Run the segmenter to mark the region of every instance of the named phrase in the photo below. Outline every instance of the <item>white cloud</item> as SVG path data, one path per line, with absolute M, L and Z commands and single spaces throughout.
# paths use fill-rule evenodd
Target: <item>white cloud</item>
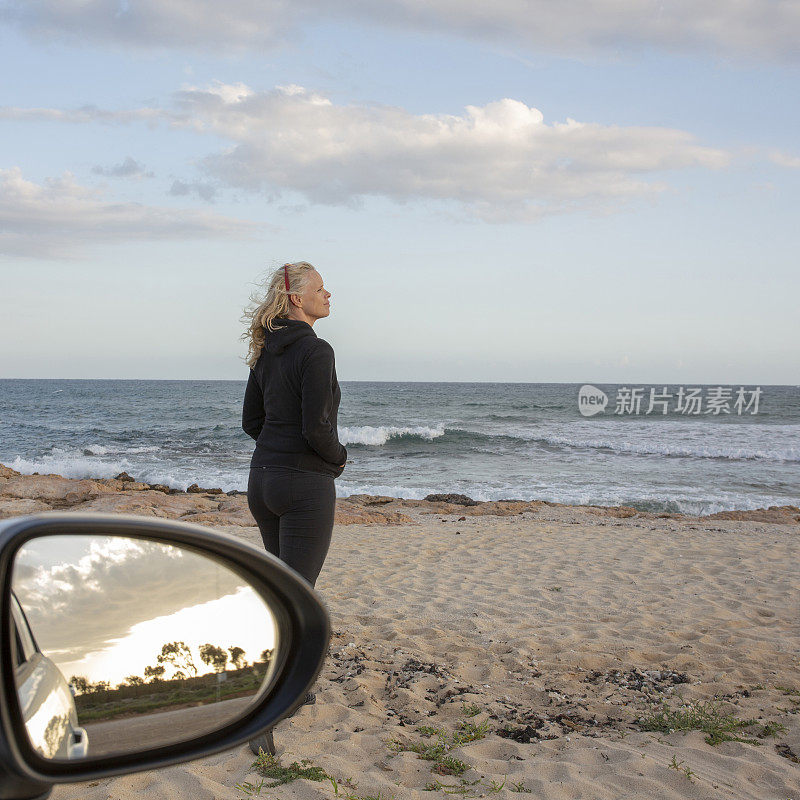
M 779 150 L 773 150 L 768 155 L 769 160 L 776 164 L 776 165 L 788 168 L 800 168 L 800 156 L 796 156 Z
M 380 196 L 402 203 L 415 200 L 458 201 L 471 215 L 492 221 L 513 221 L 584 208 L 605 213 L 618 210 L 625 202 L 656 194 L 666 188 L 665 172 L 694 167 L 717 169 L 730 163 L 727 152 L 698 144 L 689 132 L 670 128 L 605 125 L 572 120 L 547 124 L 541 111 L 509 97 L 481 106 L 467 106 L 461 115 L 437 114 L 415 115 L 399 107 L 377 105 L 336 105 L 328 98 L 297 85 L 282 86 L 260 93 L 245 85 L 217 83 L 208 88 L 189 88 L 176 94 L 174 107 L 110 111 L 92 107 L 75 110 L 0 108 L 0 118 L 52 120 L 77 123 L 94 122 L 123 124 L 141 120 L 187 128 L 230 140 L 231 146 L 200 161 L 200 168 L 219 185 L 273 194 L 289 189 L 319 204 L 356 205 L 367 196 Z M 171 195 L 194 194 L 212 200 L 214 183 L 176 180 Z
M 69 562 L 36 567 L 22 550 L 15 567 L 13 586 L 40 644 L 47 651 L 59 651 L 59 661 L 78 659 L 125 635 L 136 624 L 233 593 L 248 583 L 209 558 L 182 549 L 143 540 L 136 541 L 124 538 L 86 537 L 90 551 L 79 559 Z M 77 545 L 84 536 L 72 538 Z
M 177 179 L 173 181 L 169 193 L 173 196 L 180 196 L 195 195 L 201 199 L 212 203 L 217 193 L 217 187 L 210 183 L 201 181 L 184 181 Z
M 770 59 L 796 59 L 800 53 L 800 13 L 796 3 L 779 0 L 740 0 L 734 4 L 709 0 L 675 0 L 671 2 L 634 0 L 501 0 L 490 3 L 474 0 L 352 0 L 230 0 L 221 4 L 212 0 L 130 0 L 122 5 L 118 0 L 86 0 L 77 3 L 60 0 L 6 0 L 0 10 L 0 18 L 39 36 L 126 44 L 138 47 L 163 47 L 257 49 L 279 47 L 298 36 L 303 26 L 317 22 L 369 23 L 388 28 L 449 34 L 479 40 L 512 44 L 568 55 L 656 46 L 671 51 L 753 56 Z
M 293 190 L 320 204 L 352 204 L 367 196 L 383 196 L 399 202 L 421 199 L 461 202 L 472 214 L 491 220 L 522 219 L 584 207 L 613 210 L 623 202 L 662 191 L 664 172 L 692 167 L 721 168 L 730 160 L 724 151 L 699 145 L 686 131 L 653 127 L 626 127 L 574 121 L 547 124 L 540 110 L 508 97 L 481 107 L 468 105 L 462 115 L 431 114 L 415 115 L 399 107 L 372 105 L 335 105 L 330 99 L 297 86 L 280 87 L 268 92 L 253 92 L 246 87 L 218 85 L 207 90 L 193 89 L 176 94 L 177 111 L 163 113 L 174 124 L 184 125 L 231 140 L 231 148 L 203 159 L 202 165 L 209 175 L 230 186 L 257 191 Z
M 153 177 L 154 173 L 145 169 L 143 164 L 128 156 L 123 162 L 109 167 L 105 167 L 101 165 L 97 165 L 92 168 L 92 173 L 108 177 L 119 177 L 139 179 L 145 177 Z
M 38 184 L 25 180 L 20 169 L 16 168 L 0 169 L 0 254 L 42 257 L 70 257 L 90 245 L 147 240 L 179 240 L 202 237 L 224 237 L 248 235 L 256 227 L 250 223 L 200 211 L 171 209 L 128 202 L 106 201 L 98 191 L 79 185 L 70 174 Z

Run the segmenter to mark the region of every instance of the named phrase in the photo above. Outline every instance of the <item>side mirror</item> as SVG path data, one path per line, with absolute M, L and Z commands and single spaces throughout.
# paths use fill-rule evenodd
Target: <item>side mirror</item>
M 0 797 L 42 797 L 54 783 L 82 781 L 170 765 L 226 750 L 254 738 L 298 707 L 321 669 L 330 638 L 328 614 L 311 586 L 280 560 L 245 542 L 192 524 L 128 516 L 49 513 L 0 522 Z

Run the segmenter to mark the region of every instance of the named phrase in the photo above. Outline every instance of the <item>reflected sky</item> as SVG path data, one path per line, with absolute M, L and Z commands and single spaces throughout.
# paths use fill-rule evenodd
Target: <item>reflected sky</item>
M 189 646 L 199 675 L 213 670 L 200 660 L 198 647 L 206 642 L 226 649 L 234 645 L 244 649 L 247 662 L 257 660 L 263 650 L 274 647 L 275 626 L 270 610 L 242 578 L 208 557 L 186 549 L 123 537 L 62 535 L 43 537 L 29 542 L 16 556 L 12 585 L 42 651 L 58 665 L 66 677 L 82 675 L 92 682 L 106 680 L 115 685 L 131 674 L 143 676 L 145 666 L 155 666 L 163 643 L 182 640 Z

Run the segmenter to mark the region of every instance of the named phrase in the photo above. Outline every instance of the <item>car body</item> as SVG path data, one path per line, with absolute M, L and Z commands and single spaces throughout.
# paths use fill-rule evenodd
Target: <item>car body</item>
M 86 731 L 78 725 L 78 716 L 72 693 L 66 680 L 57 665 L 41 652 L 18 598 L 11 592 L 12 652 L 15 668 L 15 675 L 23 718 L 33 747 L 46 758 L 76 759 L 86 757 L 88 750 L 88 737 Z

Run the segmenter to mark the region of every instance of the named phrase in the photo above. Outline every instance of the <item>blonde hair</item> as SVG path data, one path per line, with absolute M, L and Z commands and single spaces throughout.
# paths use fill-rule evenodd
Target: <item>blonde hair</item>
M 267 291 L 262 300 L 258 294 L 250 295 L 251 306 L 246 309 L 240 320 L 248 326 L 240 338 L 248 343 L 247 365 L 252 369 L 260 357 L 265 341 L 265 329 L 271 331 L 281 326 L 274 325 L 275 318 L 288 318 L 291 308 L 290 294 L 302 294 L 308 284 L 311 272 L 316 270 L 314 266 L 304 260 L 282 266 L 274 271 L 266 281 Z M 288 277 L 289 289 L 286 288 L 286 277 Z

